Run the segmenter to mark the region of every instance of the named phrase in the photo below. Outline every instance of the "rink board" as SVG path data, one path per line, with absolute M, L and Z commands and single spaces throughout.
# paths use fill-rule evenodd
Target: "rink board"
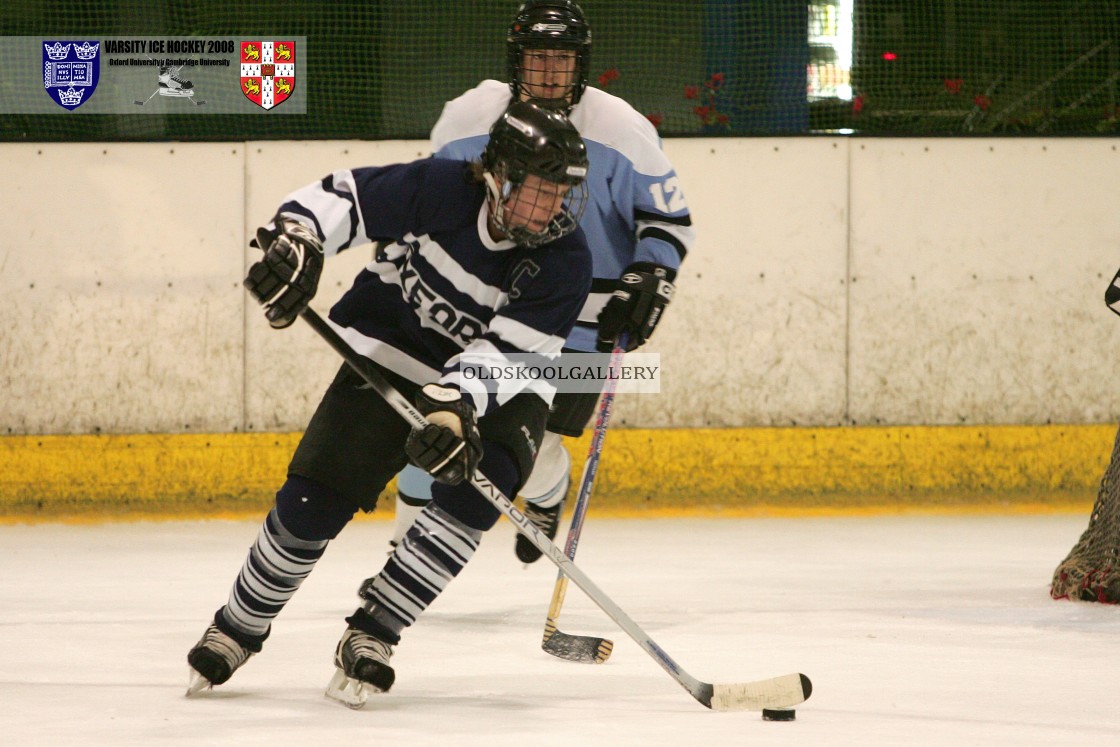
M 1108 460 L 1115 429 L 1112 425 L 698 429 L 620 429 L 609 433 L 596 484 L 593 511 L 602 516 L 655 515 L 781 515 L 915 511 L 1083 511 L 1091 501 Z M 0 519 L 19 521 L 118 518 L 178 518 L 256 514 L 272 502 L 300 433 L 56 436 L 11 436 L 0 438 Z M 576 481 L 584 464 L 590 433 L 568 442 Z M 384 500 L 374 515 L 390 515 L 392 502 Z

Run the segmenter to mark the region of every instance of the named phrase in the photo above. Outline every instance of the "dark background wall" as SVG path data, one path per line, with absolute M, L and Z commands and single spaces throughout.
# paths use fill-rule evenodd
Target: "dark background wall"
M 595 33 L 591 83 L 623 97 L 654 121 L 663 135 L 787 135 L 848 129 L 864 134 L 1115 134 L 1120 128 L 1120 4 L 1115 0 L 854 0 L 855 57 L 851 74 L 854 99 L 807 100 L 805 71 L 811 54 L 807 33 L 809 6 L 837 5 L 838 0 L 586 0 L 582 3 Z M 517 5 L 503 0 L 311 2 L 82 0 L 16 1 L 7 4 L 0 20 L 0 36 L 89 37 L 124 35 L 274 37 L 283 33 L 308 37 L 308 113 L 299 116 L 177 115 L 12 115 L 0 115 L 0 140 L 128 140 L 365 139 L 425 138 L 445 101 L 487 77 L 504 79 L 504 32 Z M 13 91 L 4 87 L 3 67 L 40 61 L 0 59 L 0 96 L 45 96 L 43 91 Z

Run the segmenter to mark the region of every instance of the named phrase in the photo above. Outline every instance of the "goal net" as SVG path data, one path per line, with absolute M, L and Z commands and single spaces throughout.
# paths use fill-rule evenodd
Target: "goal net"
M 1120 603 L 1120 431 L 1118 433 L 1109 463 L 1101 482 L 1098 494 L 1087 527 L 1071 551 L 1055 570 L 1051 588 L 1052 598 L 1113 604 Z

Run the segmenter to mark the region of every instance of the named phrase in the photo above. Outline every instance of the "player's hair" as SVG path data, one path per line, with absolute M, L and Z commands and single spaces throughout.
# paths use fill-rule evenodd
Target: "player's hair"
M 586 87 L 589 74 L 591 43 L 591 32 L 581 7 L 570 0 L 529 0 L 520 6 L 507 32 L 507 71 L 514 100 L 531 97 L 523 82 L 523 54 L 525 50 L 541 49 L 573 50 L 576 56 L 575 75 L 570 91 L 557 98 L 536 100 L 540 105 L 567 110 L 578 103 Z
M 576 228 L 588 201 L 586 178 L 588 163 L 586 147 L 577 130 L 562 112 L 545 109 L 532 102 L 514 101 L 491 128 L 488 142 L 481 156 L 483 177 L 488 189 L 491 214 L 496 226 L 519 244 L 533 246 L 557 239 Z M 503 205 L 514 189 L 523 183 L 530 173 L 550 182 L 570 186 L 563 209 L 543 230 L 532 231 L 526 227 L 510 225 Z

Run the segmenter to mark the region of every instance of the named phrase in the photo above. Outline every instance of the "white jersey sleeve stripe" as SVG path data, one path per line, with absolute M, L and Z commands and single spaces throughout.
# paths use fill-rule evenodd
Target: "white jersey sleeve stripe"
M 359 243 L 366 241 L 364 225 L 355 200 L 356 187 L 352 173 L 348 170 L 335 171 L 327 180 L 309 188 L 304 188 L 285 199 L 285 203 L 296 203 L 314 216 L 320 232 L 324 234 L 323 239 L 324 254 L 329 257 L 350 246 L 355 238 L 361 239 Z M 283 211 L 297 218 L 303 217 L 298 211 L 287 210 Z M 327 189 L 323 182 L 328 182 L 331 188 Z
M 489 330 L 502 340 L 523 351 L 545 355 L 559 355 L 565 339 L 555 335 L 547 334 L 516 320 L 501 315 L 497 315 L 492 319 Z
M 578 317 L 578 321 L 583 323 L 594 324 L 598 324 L 598 317 L 604 307 L 613 294 L 611 292 L 597 293 L 593 292 L 588 294 L 587 298 L 581 311 Z

